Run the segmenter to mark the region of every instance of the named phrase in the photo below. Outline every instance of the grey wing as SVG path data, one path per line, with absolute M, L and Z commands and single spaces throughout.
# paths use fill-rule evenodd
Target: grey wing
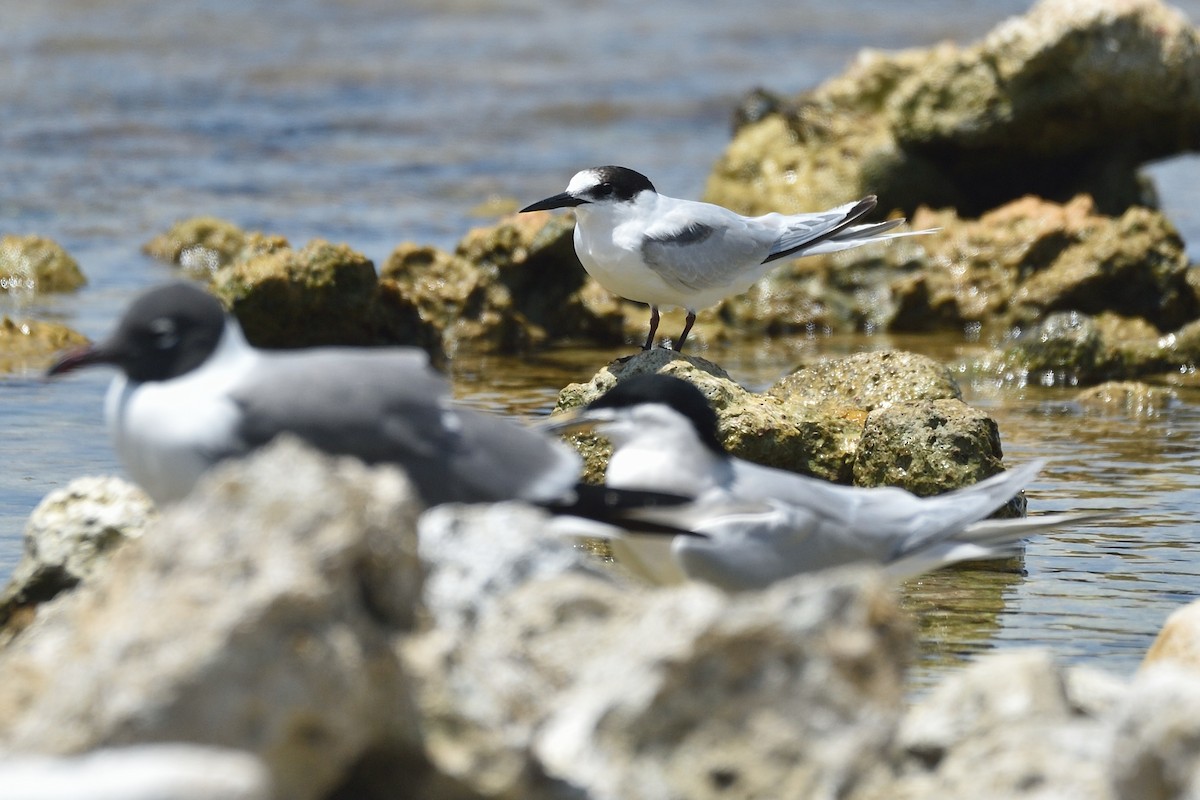
M 540 490 L 540 483 L 561 481 L 567 466 L 555 443 L 509 420 L 451 407 L 446 382 L 430 368 L 424 352 L 405 349 L 371 350 L 324 348 L 314 351 L 274 354 L 234 396 L 243 414 L 239 432 L 247 449 L 264 444 L 283 432 L 292 433 L 327 453 L 354 456 L 368 463 L 390 463 L 403 467 L 426 503 L 491 501 L 524 496 L 523 492 Z
M 756 276 L 775 234 L 754 222 L 719 207 L 697 203 L 676 214 L 667 214 L 656 224 L 646 230 L 641 245 L 642 260 L 669 285 L 677 289 L 695 291 L 720 288 L 732 285 L 747 274 L 748 267 Z

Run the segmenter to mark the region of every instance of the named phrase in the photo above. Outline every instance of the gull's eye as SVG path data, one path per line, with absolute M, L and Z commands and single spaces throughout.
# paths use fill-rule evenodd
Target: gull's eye
M 160 317 L 150 322 L 148 328 L 151 334 L 154 347 L 160 350 L 167 350 L 173 348 L 179 340 L 176 323 L 168 317 Z

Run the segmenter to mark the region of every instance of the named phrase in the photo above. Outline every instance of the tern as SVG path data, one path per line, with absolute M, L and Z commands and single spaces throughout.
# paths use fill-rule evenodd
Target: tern
M 673 510 L 676 525 L 704 535 L 654 539 L 618 533 L 611 536 L 614 553 L 635 572 L 658 584 L 698 579 L 732 590 L 760 588 L 795 574 L 859 562 L 873 563 L 900 580 L 960 561 L 1008 557 L 1019 552 L 1019 542 L 1030 534 L 1103 515 L 1088 513 L 1068 513 L 1016 519 L 985 519 L 1028 485 L 1045 463 L 1039 459 L 946 494 L 922 498 L 896 487 L 849 487 L 745 461 L 729 454 L 718 438 L 718 418 L 701 391 L 686 381 L 668 375 L 644 374 L 628 377 L 584 409 L 550 418 L 547 427 L 562 432 L 593 428 L 614 445 L 604 482 L 612 488 L 635 487 L 694 498 L 685 511 Z
M 750 218 L 714 204 L 674 198 L 659 194 L 646 176 L 621 166 L 600 166 L 576 172 L 565 191 L 524 207 L 521 212 L 575 207 L 574 247 L 582 265 L 603 287 L 619 296 L 650 305 L 650 329 L 642 350 L 651 350 L 659 322 L 659 308 L 685 308 L 687 320 L 674 350 L 681 351 L 695 321 L 697 311 L 748 290 L 781 258 L 830 253 L 899 237 L 924 234 L 932 231 L 893 232 L 905 219 L 855 225 L 877 205 L 875 195 L 821 212 L 784 215 L 776 212 Z
M 329 454 L 354 456 L 370 464 L 391 463 L 404 468 L 424 504 L 525 500 L 557 512 L 604 520 L 628 506 L 661 505 L 679 501 L 658 494 L 601 490 L 579 484 L 580 458 L 561 441 L 507 419 L 452 404 L 446 381 L 430 367 L 426 352 L 410 347 L 368 348 L 330 347 L 283 351 L 260 350 L 249 344 L 235 318 L 226 314 L 218 299 L 194 284 L 177 282 L 147 290 L 133 301 L 108 339 L 63 355 L 47 372 L 52 377 L 95 364 L 117 367 L 105 401 L 107 424 L 119 457 L 134 480 L 160 505 L 181 500 L 211 465 L 247 453 L 285 432 Z

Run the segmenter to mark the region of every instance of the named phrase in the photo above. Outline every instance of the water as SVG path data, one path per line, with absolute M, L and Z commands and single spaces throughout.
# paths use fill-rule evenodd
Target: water
M 29 301 L 0 300 L 0 312 L 63 320 L 90 335 L 100 335 L 134 291 L 172 274 L 140 254 L 139 245 L 180 218 L 209 213 L 302 242 L 318 237 L 347 242 L 380 263 L 404 239 L 448 247 L 480 219 L 474 209 L 497 198 L 515 205 L 555 193 L 580 166 L 619 162 L 648 173 L 667 194 L 696 197 L 729 136 L 730 112 L 742 93 L 756 85 L 790 94 L 839 72 L 861 47 L 897 48 L 975 39 L 1026 3 L 914 0 L 903 8 L 878 0 L 841 3 L 665 2 L 552 3 L 517 0 L 394 3 L 390 0 L 156 3 L 151 0 L 63 0 L 47 4 L 0 0 L 5 43 L 0 52 L 0 231 L 50 235 L 77 257 L 92 283 L 82 294 Z M 1090 525 L 1031 545 L 1020 573 L 943 574 L 908 587 L 906 597 L 921 619 L 924 663 L 931 671 L 990 647 L 1048 643 L 1067 658 L 1129 673 L 1166 613 L 1195 594 L 1189 520 L 1200 505 L 1193 450 L 1199 425 L 1194 395 L 1150 421 L 1086 416 L 1069 409 L 1060 391 L 1000 390 L 983 383 L 967 386 L 968 399 L 997 416 L 1010 459 L 1047 455 L 1055 461 L 1030 492 L 1034 509 L 1129 507 L 1122 525 Z M 24 519 L 44 493 L 78 475 L 118 471 L 98 420 L 105 375 L 86 374 L 49 386 L 32 374 L 0 379 L 6 469 L 0 475 L 0 580 L 17 562 Z M 563 383 L 585 379 L 616 353 L 561 351 L 524 360 L 464 359 L 454 365 L 459 395 L 478 405 L 532 415 L 545 412 Z M 898 344 L 953 360 L 964 346 L 942 339 L 800 339 L 706 352 L 748 385 L 762 387 L 799 362 L 825 354 Z M 1191 158 L 1155 168 L 1166 209 L 1195 248 L 1200 244 L 1200 166 Z M 1195 20 L 1200 0 L 1181 5 Z

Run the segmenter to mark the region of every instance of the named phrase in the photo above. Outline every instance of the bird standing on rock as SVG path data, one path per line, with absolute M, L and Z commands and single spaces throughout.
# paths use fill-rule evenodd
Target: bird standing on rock
M 650 305 L 650 330 L 642 350 L 651 350 L 658 325 L 660 308 L 684 308 L 687 313 L 685 326 L 674 349 L 681 352 L 699 309 L 715 305 L 723 299 L 746 291 L 770 269 L 773 262 L 786 257 L 830 253 L 892 238 L 922 234 L 930 231 L 891 232 L 906 220 L 897 219 L 876 223 L 854 224 L 876 207 L 874 195 L 823 212 L 788 215 L 773 213 L 749 218 L 717 205 L 659 195 L 648 178 L 634 170 L 618 166 L 600 166 L 576 172 L 565 191 L 520 209 L 524 212 L 572 207 L 576 208 L 575 249 L 583 266 L 603 287 L 624 298 Z

